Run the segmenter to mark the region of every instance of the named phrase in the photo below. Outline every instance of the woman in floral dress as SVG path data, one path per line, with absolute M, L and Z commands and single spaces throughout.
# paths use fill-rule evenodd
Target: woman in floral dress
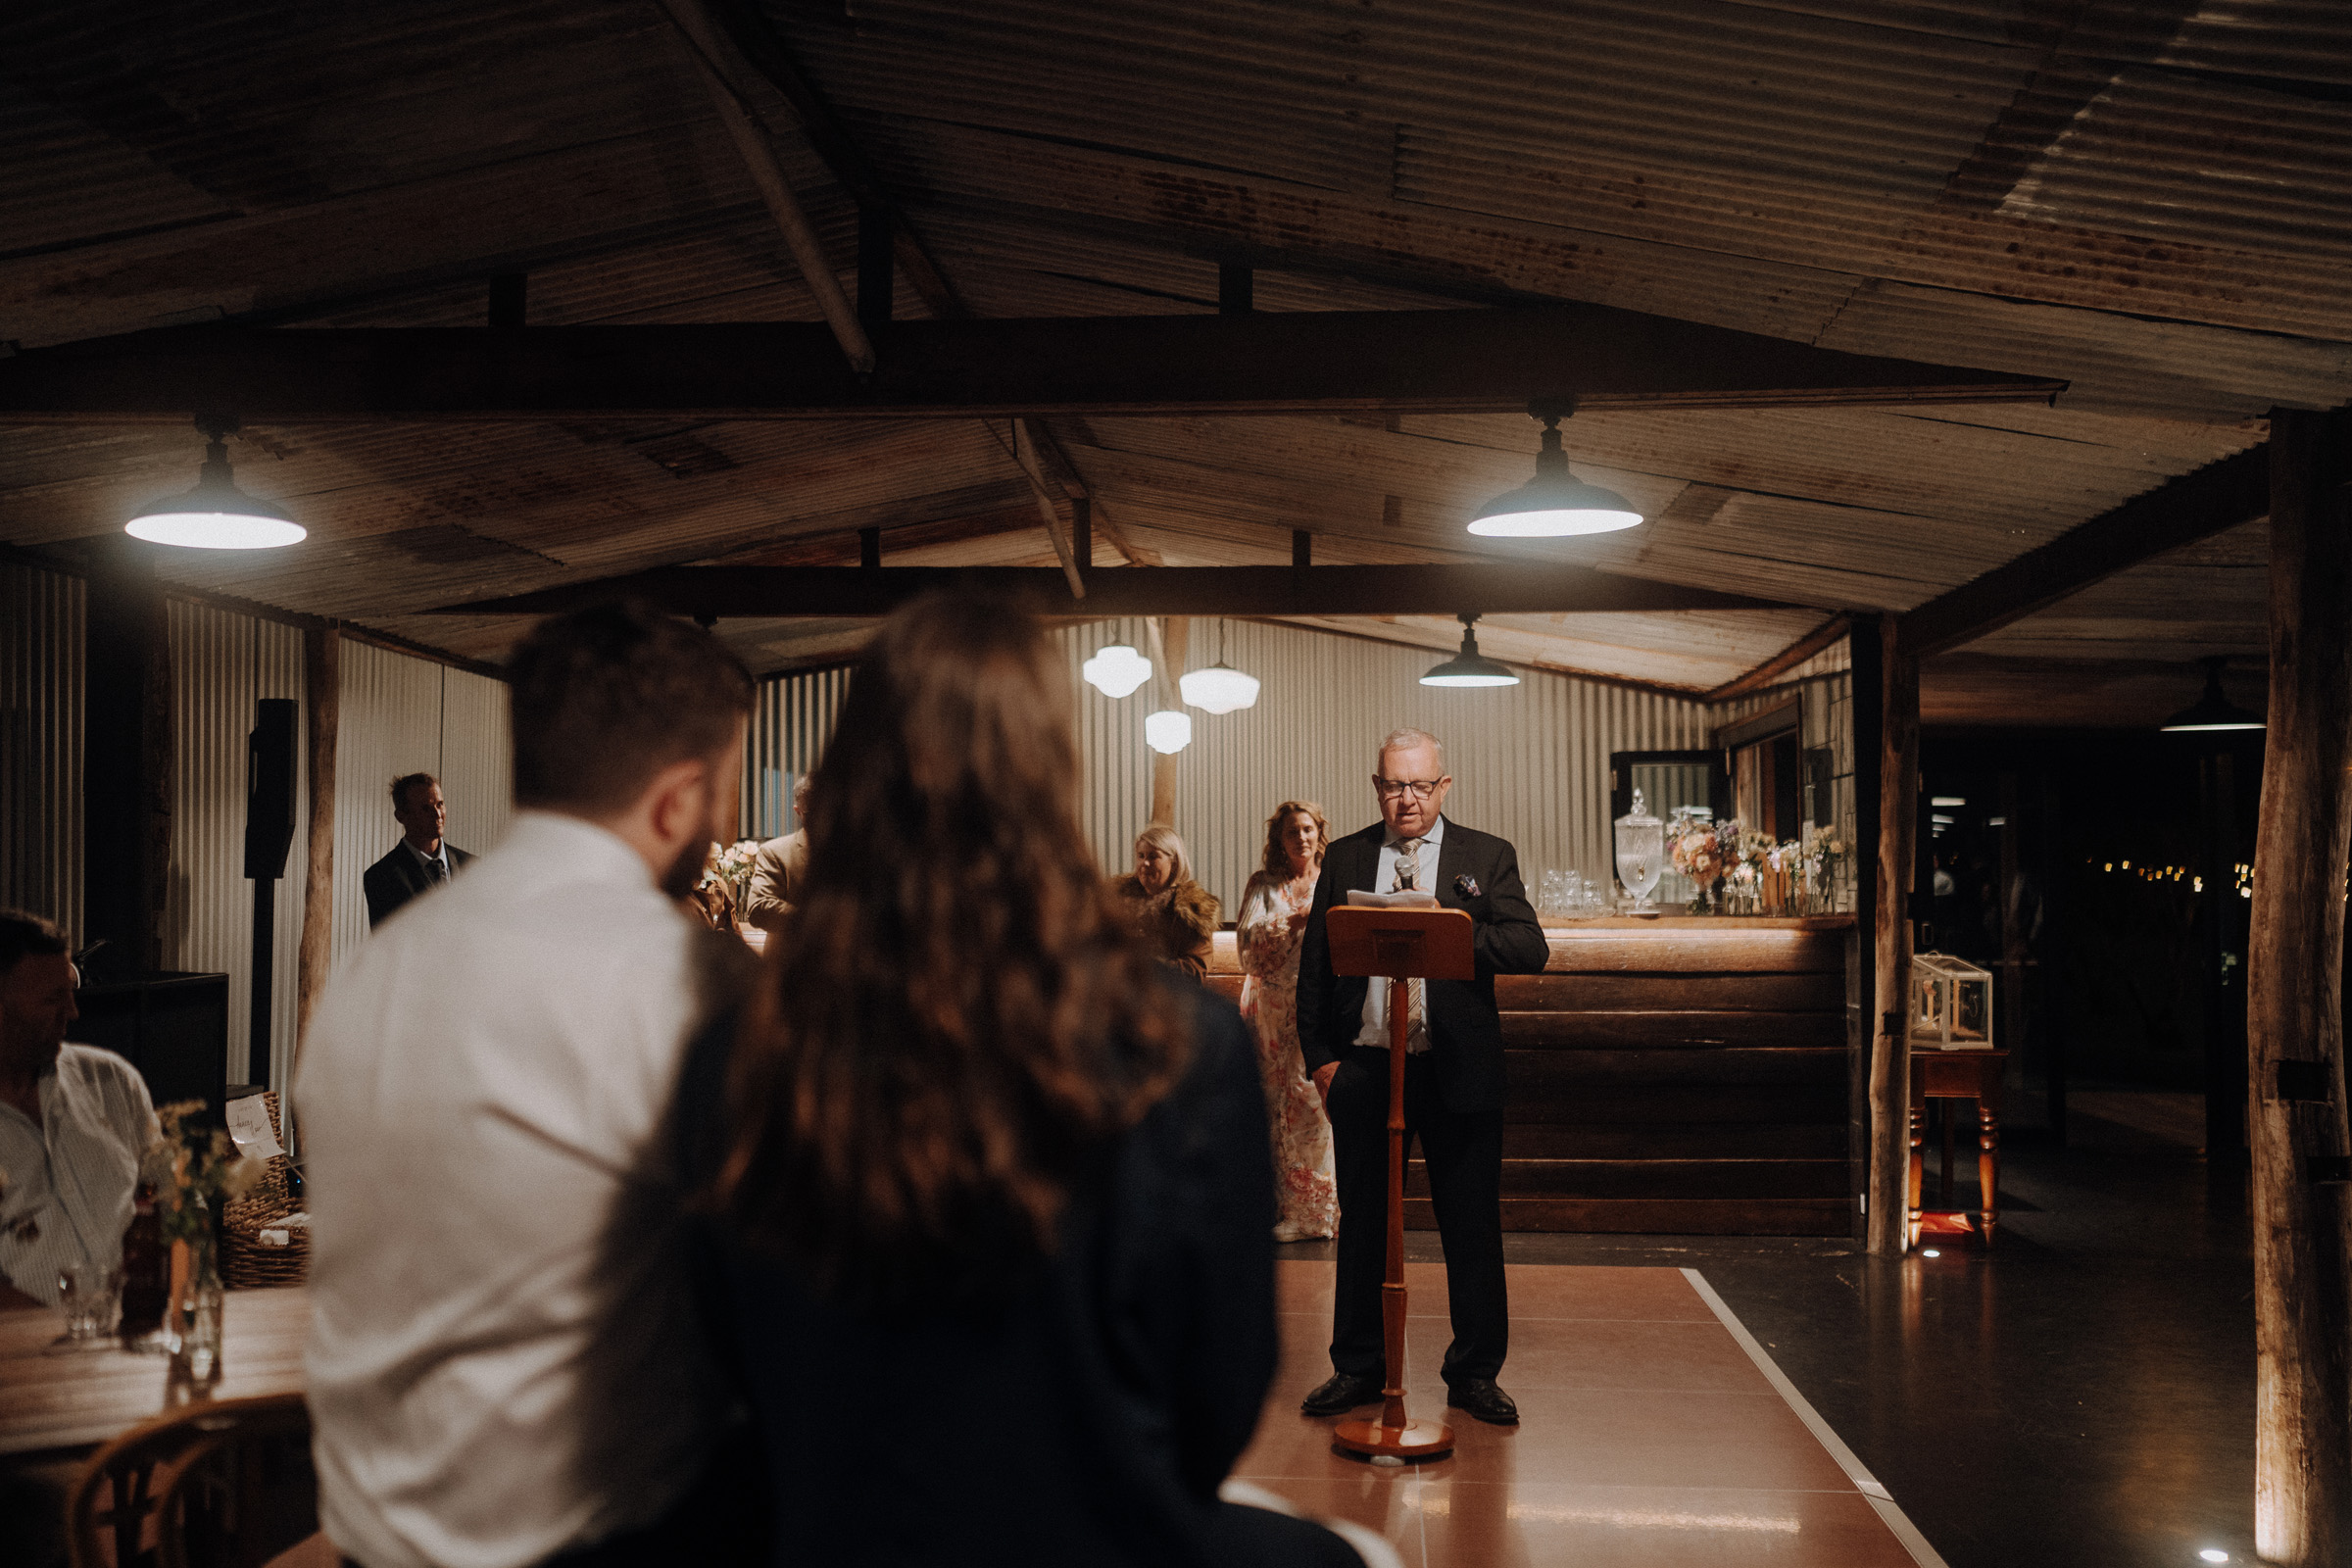
M 1318 806 L 1287 800 L 1268 820 L 1263 865 L 1247 884 L 1236 924 L 1237 944 L 1245 976 L 1240 1009 L 1255 1035 L 1270 1122 L 1279 1202 L 1274 1239 L 1280 1243 L 1335 1236 L 1337 1208 L 1330 1127 L 1317 1092 L 1303 1070 L 1296 1004 L 1300 943 L 1309 912 L 1327 836 L 1327 823 Z

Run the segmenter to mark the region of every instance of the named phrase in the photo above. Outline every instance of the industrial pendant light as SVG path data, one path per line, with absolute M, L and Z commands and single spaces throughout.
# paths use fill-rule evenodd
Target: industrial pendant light
M 1254 706 L 1260 689 L 1259 679 L 1229 665 L 1224 659 L 1225 623 L 1220 619 L 1220 660 L 1215 665 L 1185 673 L 1178 682 L 1184 703 L 1213 714 L 1222 714 Z
M 1481 655 L 1475 640 L 1474 622 L 1479 617 L 1473 612 L 1464 612 L 1457 617 L 1465 627 L 1460 650 L 1455 657 L 1433 667 L 1419 679 L 1421 685 L 1439 687 L 1497 687 L 1519 684 L 1519 677 L 1507 667 Z
M 1489 501 L 1477 511 L 1467 527 L 1471 534 L 1490 537 L 1553 537 L 1600 533 L 1633 527 L 1645 520 L 1627 499 L 1613 491 L 1576 479 L 1568 466 L 1557 426 L 1573 410 L 1573 400 L 1561 399 L 1531 402 L 1530 414 L 1544 423 L 1535 477 L 1529 484 Z
M 141 508 L 124 526 L 132 536 L 157 543 L 199 549 L 241 550 L 280 548 L 300 542 L 308 533 L 283 508 L 245 494 L 234 485 L 224 438 L 240 426 L 234 418 L 201 415 L 196 423 L 208 438 L 207 456 L 197 485 L 186 493 L 158 499 Z
M 1105 646 L 1082 664 L 1083 677 L 1106 696 L 1116 699 L 1124 699 L 1152 677 L 1152 663 L 1130 645 L 1114 644 Z
M 2196 703 L 2172 716 L 2160 728 L 2165 732 L 2259 730 L 2267 728 L 2265 717 L 2230 704 L 2221 688 L 2221 673 L 2227 662 L 2227 657 L 2215 656 L 2201 660 L 2207 670 L 2207 685 L 2204 693 Z

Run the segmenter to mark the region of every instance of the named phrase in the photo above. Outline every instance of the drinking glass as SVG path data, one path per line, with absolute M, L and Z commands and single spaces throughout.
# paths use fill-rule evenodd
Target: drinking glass
M 65 1318 L 66 1342 L 78 1346 L 99 1344 L 113 1336 L 119 1311 L 122 1276 L 119 1266 L 81 1261 L 61 1267 L 59 1306 Z

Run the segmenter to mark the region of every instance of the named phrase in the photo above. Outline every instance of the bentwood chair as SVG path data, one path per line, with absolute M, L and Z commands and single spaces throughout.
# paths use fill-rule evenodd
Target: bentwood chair
M 255 1568 L 317 1530 L 315 1483 L 309 1460 L 310 1420 L 299 1394 L 191 1403 L 129 1430 L 99 1448 L 76 1478 L 67 1502 L 72 1568 Z

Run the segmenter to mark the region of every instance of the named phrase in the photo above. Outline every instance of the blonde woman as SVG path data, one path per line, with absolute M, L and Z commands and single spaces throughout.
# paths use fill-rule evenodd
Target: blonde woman
M 1146 827 L 1134 841 L 1135 872 L 1114 880 L 1113 889 L 1162 962 L 1198 981 L 1203 978 L 1222 912 L 1218 901 L 1196 882 L 1185 842 L 1168 826 L 1155 823 Z
M 1337 1212 L 1331 1131 L 1318 1092 L 1303 1070 L 1296 1004 L 1300 946 L 1321 866 L 1328 825 L 1318 806 L 1305 801 L 1285 801 L 1267 821 L 1262 866 L 1248 882 L 1236 923 L 1237 945 L 1245 977 L 1240 1007 L 1257 1042 L 1261 1081 L 1267 1098 L 1279 1204 L 1274 1239 L 1280 1243 L 1335 1236 Z

